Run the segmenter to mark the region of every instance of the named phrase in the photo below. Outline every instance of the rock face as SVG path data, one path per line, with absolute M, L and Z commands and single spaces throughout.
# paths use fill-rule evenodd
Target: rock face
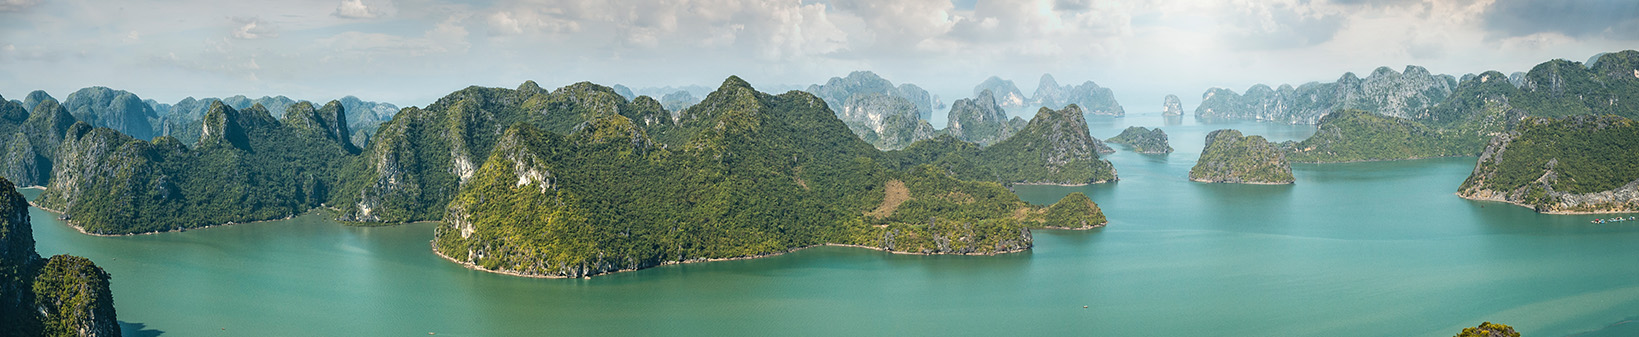
M 87 122 L 96 127 L 108 127 L 140 139 L 150 139 L 159 135 L 153 126 L 159 122 L 159 116 L 139 97 L 129 92 L 100 87 L 85 88 L 68 95 L 62 104 L 76 119 Z
M 1180 100 L 1178 96 L 1169 94 L 1164 97 L 1162 116 L 1183 116 L 1183 108 Z
M 882 78 L 873 72 L 867 71 L 855 71 L 844 77 L 833 77 L 824 85 L 810 85 L 806 91 L 823 99 L 834 110 L 845 105 L 848 100 L 854 96 L 876 94 L 899 97 L 904 99 L 912 104 L 915 117 L 919 119 L 931 119 L 933 111 L 933 101 L 931 95 L 925 90 L 913 84 L 903 84 L 896 87 L 892 82 Z
M 520 85 L 517 89 L 470 87 L 450 94 L 425 108 L 405 108 L 390 122 L 383 124 L 369 146 L 349 169 L 330 204 L 341 209 L 340 218 L 345 221 L 390 222 L 434 221 L 441 219 L 450 200 L 490 155 L 490 151 L 508 127 L 519 122 L 531 123 L 546 132 L 567 133 L 583 122 L 607 116 L 620 115 L 639 122 L 641 127 L 653 131 L 671 127 L 674 119 L 650 98 L 628 102 L 612 89 L 587 82 L 578 83 L 548 92 L 531 81 Z
M 0 328 L 0 336 L 119 336 L 119 327 L 113 304 L 108 274 L 89 260 L 81 257 L 60 254 L 44 261 L 36 254 L 28 210 L 28 204 L 9 181 L 0 178 Z
M 917 110 L 913 103 L 902 97 L 874 94 L 858 94 L 851 96 L 842 107 L 842 111 L 838 117 L 859 137 L 879 149 L 888 150 L 901 149 L 917 141 L 934 138 L 935 130 L 927 121 L 920 119 L 915 115 Z
M 1226 129 L 1210 132 L 1206 138 L 1206 145 L 1197 163 L 1190 172 L 1190 179 L 1194 181 L 1214 183 L 1270 184 L 1292 184 L 1294 180 L 1290 166 L 1283 154 L 1261 136 L 1244 136 L 1236 130 Z
M 663 96 L 660 101 L 665 110 L 670 111 L 681 111 L 695 104 L 699 103 L 699 99 L 694 96 L 687 91 L 677 91 Z
M 357 151 L 345 137 L 345 114 L 337 101 L 315 110 L 309 102 L 296 103 L 286 110 L 287 121 L 277 120 L 259 104 L 241 111 L 216 100 L 204 118 L 199 142 L 190 148 L 173 138 L 163 136 L 151 141 L 137 140 L 109 128 L 94 128 L 82 122 L 68 128 L 53 166 L 53 176 L 47 189 L 37 201 L 43 207 L 61 211 L 70 223 L 89 233 L 106 234 L 148 233 L 222 224 L 279 219 L 295 215 L 325 204 L 338 184 L 339 172 Z
M 1013 136 L 988 147 L 983 147 L 947 135 L 914 144 L 902 151 L 891 153 L 888 161 L 898 163 L 901 168 L 912 169 L 921 165 L 932 165 L 952 173 L 959 179 L 989 181 L 1007 184 L 1043 184 L 1080 185 L 1113 181 L 1117 180 L 1115 170 L 1108 161 L 1100 158 L 1100 154 L 1111 153 L 1115 151 L 1089 135 L 1086 121 L 1079 106 L 1071 105 L 1059 110 L 1042 109 Z
M 1639 126 L 1634 121 L 1616 116 L 1580 115 L 1557 119 L 1531 117 L 1523 121 L 1517 130 L 1495 137 L 1481 154 L 1473 174 L 1458 188 L 1458 195 L 1470 199 L 1506 202 L 1528 207 L 1544 213 L 1598 213 L 1631 212 L 1639 210 L 1639 149 Z
M 1102 87 L 1091 81 L 1087 81 L 1079 85 L 1073 86 L 1060 86 L 1050 74 L 1044 74 L 1041 78 L 1036 92 L 1028 102 L 1029 106 L 1036 107 L 1044 107 L 1057 110 L 1072 104 L 1077 105 L 1090 115 L 1113 116 L 1125 116 L 1124 108 L 1117 102 L 1111 89 Z
M 35 113 L 31 114 L 23 109 L 21 104 L 5 100 L 0 96 L 0 141 L 5 153 L 0 158 L 0 175 L 22 186 L 45 186 L 52 172 L 52 161 L 67 129 L 75 120 L 66 110 L 48 97 L 39 102 L 35 102 Z
M 975 98 L 982 96 L 984 91 L 990 91 L 995 103 L 1004 109 L 1003 111 L 1013 110 L 1025 108 L 1030 103 L 1031 99 L 1025 96 L 1011 80 L 1004 80 L 995 76 L 991 76 L 974 88 L 973 93 Z
M 945 132 L 960 140 L 976 143 L 982 146 L 987 146 L 1004 140 L 1012 136 L 1018 129 L 1008 121 L 1004 107 L 997 103 L 991 91 L 986 90 L 978 93 L 975 98 L 957 100 L 951 107 Z
M 1295 88 L 1289 85 L 1281 85 L 1277 90 L 1262 84 L 1254 85 L 1241 95 L 1229 89 L 1213 88 L 1203 93 L 1201 103 L 1194 112 L 1200 118 L 1247 119 L 1299 124 L 1316 124 L 1323 115 L 1339 109 L 1357 109 L 1390 116 L 1408 118 L 1446 99 L 1457 84 L 1456 78 L 1448 75 L 1432 75 L 1423 67 L 1407 66 L 1402 73 L 1382 66 L 1364 79 L 1347 72 L 1337 81 L 1329 83 L 1312 82 Z
M 1161 129 L 1157 128 L 1153 130 L 1138 126 L 1131 126 L 1115 137 L 1105 140 L 1110 143 L 1127 145 L 1135 152 L 1147 154 L 1166 154 L 1172 152 L 1173 148 L 1169 144 L 1167 136 Z
M 36 105 L 46 100 L 57 101 L 57 100 L 44 91 L 40 90 L 36 90 L 29 93 L 22 102 L 23 107 L 29 111 L 33 111 Z

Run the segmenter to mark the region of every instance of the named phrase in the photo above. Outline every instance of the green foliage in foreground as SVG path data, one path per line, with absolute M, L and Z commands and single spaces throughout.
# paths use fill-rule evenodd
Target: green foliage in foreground
M 110 275 L 86 258 L 68 255 L 58 255 L 50 258 L 33 281 L 34 306 L 40 310 L 42 318 L 42 336 L 116 336 L 120 334 L 109 283 Z
M 1230 129 L 1212 131 L 1206 138 L 1206 145 L 1197 163 L 1190 172 L 1190 180 L 1209 182 L 1269 184 L 1286 184 L 1294 181 L 1291 169 L 1283 154 L 1261 136 L 1243 136 L 1240 132 Z
M 1478 326 L 1465 328 L 1453 337 L 1519 337 L 1522 335 L 1517 332 L 1511 327 L 1507 325 L 1488 322 L 1484 322 Z
M 1514 191 L 1521 188 L 1530 188 L 1522 202 L 1533 205 L 1543 205 L 1558 202 L 1549 198 L 1547 192 L 1590 193 L 1612 190 L 1639 179 L 1639 125 L 1632 120 L 1616 116 L 1592 116 L 1584 115 L 1557 119 L 1532 117 L 1524 120 L 1516 131 L 1495 140 L 1478 162 L 1474 175 L 1465 180 L 1459 190 L 1484 189 L 1498 191 Z M 1552 176 L 1543 179 L 1551 170 Z
M 1030 247 L 1028 228 L 1047 226 L 1046 209 L 1021 202 L 998 183 L 960 181 L 933 165 L 906 171 L 891 170 L 874 159 L 882 154 L 852 134 L 817 97 L 799 91 L 775 96 L 757 92 L 735 77 L 701 103 L 684 111 L 677 126 L 654 138 L 624 115 L 595 118 L 561 136 L 522 122 L 509 128 L 483 164 L 452 201 L 435 235 L 435 251 L 455 260 L 488 269 L 531 275 L 577 277 L 686 261 L 761 256 L 819 244 L 857 245 L 902 252 L 978 254 L 1014 251 Z M 1085 228 L 1084 223 L 1102 223 L 1102 213 L 1075 215 L 1075 211 L 1098 211 L 1079 206 L 1062 211 L 1059 227 Z M 653 139 L 673 139 L 668 147 Z M 889 195 L 903 199 L 885 203 Z
M 1288 150 L 1287 159 L 1292 162 L 1307 163 L 1323 163 L 1409 159 L 1471 155 L 1480 151 L 1478 137 L 1465 137 L 1456 132 L 1444 133 L 1415 121 L 1358 110 L 1341 110 L 1322 117 L 1316 134 L 1301 142 L 1287 142 L 1282 145 Z

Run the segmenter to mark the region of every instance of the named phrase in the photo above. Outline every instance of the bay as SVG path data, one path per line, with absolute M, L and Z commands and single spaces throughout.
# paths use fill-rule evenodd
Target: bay
M 128 336 L 219 336 L 394 335 L 487 336 L 566 335 L 975 335 L 1448 336 L 1484 320 L 1511 324 L 1528 336 L 1621 336 L 1637 331 L 1639 312 L 1639 222 L 1596 225 L 1587 222 L 1597 216 L 1541 215 L 1517 206 L 1460 199 L 1452 194 L 1473 167 L 1474 158 L 1294 166 L 1296 184 L 1281 187 L 1194 183 L 1186 180 L 1208 131 L 1230 127 L 1278 141 L 1307 138 L 1313 126 L 1245 122 L 1216 124 L 1146 113 L 1120 118 L 1090 118 L 1094 137 L 1112 137 L 1128 125 L 1161 126 L 1178 152 L 1162 156 L 1119 152 L 1109 157 L 1120 173 L 1120 182 L 1079 187 L 1021 186 L 1015 189 L 1028 202 L 1046 204 L 1076 190 L 1090 195 L 1112 220 L 1107 228 L 1089 231 L 1036 231 L 1033 251 L 995 256 L 913 256 L 842 247 L 819 247 L 762 259 L 669 266 L 584 279 L 532 279 L 472 271 L 439 258 L 430 252 L 433 223 L 384 227 L 347 227 L 318 212 L 287 220 L 139 236 L 96 237 L 79 234 L 45 211 L 30 210 L 41 255 L 69 253 L 89 257 L 112 273 L 115 304 Z

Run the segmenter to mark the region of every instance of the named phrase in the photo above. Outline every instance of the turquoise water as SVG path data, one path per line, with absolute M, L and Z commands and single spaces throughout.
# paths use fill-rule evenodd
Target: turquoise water
M 855 248 L 821 247 L 770 258 L 672 266 L 584 279 L 530 279 L 470 271 L 431 254 L 432 223 L 373 228 L 344 227 L 316 214 L 283 221 L 128 237 L 94 237 L 78 234 L 44 211 L 32 211 L 40 254 L 70 253 L 89 257 L 112 273 L 117 310 L 129 336 L 439 335 L 444 336 L 577 335 L 918 335 L 945 334 L 1163 336 L 1448 336 L 1486 320 L 1514 325 L 1528 336 L 1624 336 L 1639 332 L 1639 324 L 1619 324 L 1639 316 L 1639 222 L 1593 225 L 1590 216 L 1547 216 L 1519 207 L 1460 199 L 1451 194 L 1472 168 L 1473 158 L 1295 166 L 1296 185 L 1254 186 L 1192 183 L 1186 179 L 1207 131 L 1226 126 L 1280 140 L 1305 138 L 1313 127 L 1252 123 L 1212 125 L 1151 115 L 1089 120 L 1096 137 L 1111 137 L 1128 125 L 1163 126 L 1178 152 L 1163 157 L 1120 152 L 1111 156 L 1122 178 L 1118 183 L 1081 187 L 1027 186 L 1017 190 L 1028 202 L 1049 203 L 1073 191 L 1088 192 L 1112 220 L 1107 228 L 1090 231 L 1036 231 L 1034 251 L 989 257 L 896 255 Z

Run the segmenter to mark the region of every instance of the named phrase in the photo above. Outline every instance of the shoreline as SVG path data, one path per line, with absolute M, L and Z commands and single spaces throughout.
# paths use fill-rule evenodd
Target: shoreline
M 1630 214 L 1639 213 L 1639 210 L 1605 211 L 1547 211 L 1549 212 L 1536 211 L 1534 205 L 1530 205 L 1503 199 L 1498 199 L 1475 197 L 1466 196 L 1459 192 L 1452 193 L 1462 199 L 1478 201 L 1497 202 L 1530 209 L 1539 214 L 1558 215 L 1589 215 L 1612 214 Z
M 1348 161 L 1320 162 L 1300 162 L 1292 161 L 1291 164 L 1311 164 L 1315 165 L 1336 164 L 1358 163 L 1377 162 L 1405 161 L 1416 160 L 1448 158 L 1477 157 L 1473 155 L 1451 155 L 1449 156 L 1441 156 L 1419 157 L 1411 158 L 1389 159 L 1354 160 Z
M 1295 180 L 1291 182 L 1278 183 L 1274 182 L 1240 182 L 1218 181 L 1214 181 L 1202 179 L 1194 178 L 1189 179 L 1194 182 L 1209 183 L 1236 184 L 1259 185 L 1291 185 L 1295 184 Z
M 196 230 L 235 225 L 282 221 L 289 220 L 302 215 L 313 212 L 309 211 L 292 215 L 288 215 L 284 218 L 253 221 L 240 223 L 241 222 L 231 222 L 204 226 L 160 231 L 153 231 L 133 233 L 115 234 L 108 234 L 92 233 L 87 231 L 81 226 L 76 225 L 74 221 L 59 219 L 66 225 L 74 229 L 82 234 L 98 237 L 117 237 L 159 234 L 177 232 L 183 232 L 189 230 Z M 30 206 L 51 213 L 61 215 L 66 213 L 38 205 L 32 201 L 28 201 Z
M 1090 230 L 1092 229 L 1103 228 L 1110 222 L 1107 220 L 1103 222 L 1098 224 L 1082 227 L 1069 227 L 1049 226 L 1039 227 L 1036 229 L 1062 230 Z
M 517 271 L 488 269 L 469 262 L 459 261 L 443 254 L 436 249 L 434 242 L 430 240 L 429 245 L 433 253 L 440 258 L 471 270 L 513 276 L 541 279 L 569 279 L 573 278 L 590 279 L 595 276 L 599 276 L 644 270 L 666 266 L 699 263 L 758 259 L 778 256 L 816 247 L 840 247 L 859 248 L 900 255 L 921 255 L 925 256 L 946 255 L 969 256 L 991 256 L 1029 251 L 1032 248 L 986 253 L 923 253 L 894 251 L 876 247 L 862 245 L 829 243 L 818 244 L 793 248 L 787 251 L 756 255 L 725 258 L 712 258 L 694 259 L 679 261 L 668 261 L 648 267 L 633 269 L 622 269 L 577 277 L 553 275 L 525 274 Z M 1082 230 L 1103 227 L 1104 223 L 1093 227 L 1081 228 L 1051 228 L 1045 227 L 1040 229 Z

